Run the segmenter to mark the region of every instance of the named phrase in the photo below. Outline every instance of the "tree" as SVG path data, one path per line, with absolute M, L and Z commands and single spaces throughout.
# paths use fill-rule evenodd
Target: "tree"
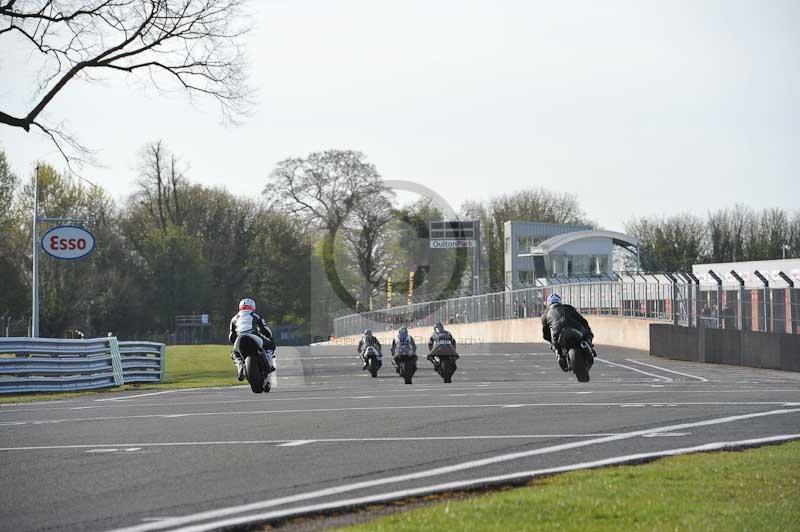
M 49 136 L 67 160 L 85 155 L 87 150 L 61 128 L 44 122 L 40 116 L 59 93 L 78 79 L 94 81 L 101 72 L 143 73 L 157 88 L 176 87 L 192 95 L 204 95 L 217 100 L 226 118 L 235 119 L 246 107 L 247 93 L 240 39 L 247 28 L 242 24 L 241 8 L 242 0 L 36 0 L 32 1 L 0 0 L 0 38 L 17 37 L 30 44 L 42 64 L 36 101 L 27 112 L 15 116 L 9 109 L 0 109 L 0 123 L 28 131 L 35 128 Z
M 360 301 L 362 308 L 368 308 L 370 298 L 379 288 L 385 278 L 388 267 L 387 226 L 392 220 L 392 208 L 388 199 L 380 194 L 374 201 L 360 203 L 344 225 L 342 232 L 344 236 L 346 248 L 354 262 L 360 275 L 361 282 L 360 291 Z
M 674 272 L 684 270 L 691 271 L 692 265 L 703 262 L 706 255 L 706 225 L 704 221 L 695 215 L 686 213 L 666 218 L 658 217 L 644 218 L 625 224 L 626 231 L 639 239 L 642 264 L 645 270 Z
M 307 158 L 292 158 L 281 161 L 271 173 L 265 192 L 270 200 L 289 213 L 297 215 L 309 225 L 324 233 L 321 254 L 325 275 L 337 296 L 348 308 L 356 308 L 356 299 L 343 285 L 336 270 L 335 259 L 335 246 L 336 234 L 344 225 L 348 218 L 362 204 L 373 204 L 391 196 L 390 191 L 384 186 L 374 165 L 365 161 L 365 155 L 356 151 L 329 150 L 312 153 Z
M 0 278 L 4 287 L 0 291 L 0 315 L 13 316 L 18 317 L 29 311 L 27 272 L 24 239 L 26 221 L 30 224 L 30 218 L 25 218 L 18 208 L 16 201 L 19 183 L 17 178 L 10 168 L 4 151 L 0 150 L 0 235 Z

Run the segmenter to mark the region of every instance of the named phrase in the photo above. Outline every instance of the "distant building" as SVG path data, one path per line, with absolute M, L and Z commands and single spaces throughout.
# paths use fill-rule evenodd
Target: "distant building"
M 574 278 L 578 280 L 591 280 L 595 278 L 610 278 L 613 274 L 613 245 L 621 246 L 636 254 L 638 250 L 638 239 L 618 232 L 599 230 L 592 230 L 590 226 L 517 221 L 509 221 L 504 224 L 505 250 L 505 282 L 507 289 L 533 285 L 537 283 L 547 283 L 547 278 Z
M 693 265 L 692 271 L 702 284 L 717 284 L 709 271 L 713 271 L 722 280 L 724 285 L 735 285 L 739 284 L 731 272 L 733 270 L 743 279 L 746 287 L 762 287 L 764 283 L 754 274 L 757 270 L 770 282 L 770 286 L 778 288 L 788 286 L 780 275 L 781 271 L 795 283 L 795 287 L 800 287 L 800 259 L 773 260 L 699 264 Z

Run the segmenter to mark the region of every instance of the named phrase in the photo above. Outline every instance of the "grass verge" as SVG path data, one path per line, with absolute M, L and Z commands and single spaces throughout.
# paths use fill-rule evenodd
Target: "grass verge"
M 579 471 L 533 481 L 529 486 L 439 503 L 393 514 L 355 526 L 338 529 L 353 532 L 437 530 L 480 531 L 564 530 L 599 531 L 639 530 L 656 531 L 695 530 L 726 531 L 745 530 L 800 531 L 800 441 L 786 444 L 742 451 L 708 453 L 666 458 L 645 465 L 612 467 L 598 470 Z
M 167 347 L 165 376 L 164 382 L 155 384 L 134 384 L 113 388 L 89 391 L 17 394 L 0 396 L 0 404 L 65 399 L 83 396 L 134 390 L 150 390 L 221 386 L 239 385 L 235 375 L 234 367 L 229 357 L 230 345 L 177 345 Z

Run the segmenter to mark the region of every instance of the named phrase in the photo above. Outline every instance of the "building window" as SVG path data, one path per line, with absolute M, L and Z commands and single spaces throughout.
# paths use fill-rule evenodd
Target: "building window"
M 519 273 L 519 283 L 523 285 L 530 285 L 534 284 L 535 278 L 534 271 L 521 270 L 517 273 Z

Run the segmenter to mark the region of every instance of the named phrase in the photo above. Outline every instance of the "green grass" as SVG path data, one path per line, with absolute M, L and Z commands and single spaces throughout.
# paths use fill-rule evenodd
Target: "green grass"
M 605 531 L 667 531 L 684 530 L 737 531 L 741 530 L 800 531 L 800 442 L 738 452 L 724 452 L 673 457 L 638 466 L 624 466 L 575 472 L 538 480 L 525 487 L 443 502 L 406 511 L 340 530 L 355 531 L 406 531 L 427 530 L 489 531 L 552 530 Z
M 165 381 L 157 384 L 134 384 L 99 390 L 75 392 L 34 393 L 6 395 L 0 396 L 0 404 L 62 399 L 91 395 L 112 393 L 121 391 L 170 389 L 238 385 L 233 364 L 229 358 L 230 346 L 224 345 L 180 345 L 167 347 Z

